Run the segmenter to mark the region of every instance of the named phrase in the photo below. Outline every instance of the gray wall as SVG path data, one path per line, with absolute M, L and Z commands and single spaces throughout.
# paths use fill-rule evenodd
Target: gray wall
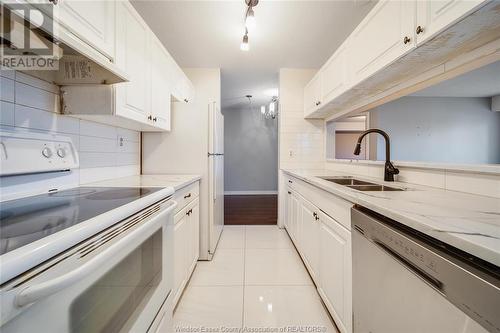
M 420 97 L 411 96 L 404 97 L 376 108 L 370 112 L 371 127 L 378 127 L 388 132 L 391 138 L 391 159 L 405 161 L 420 161 L 454 163 L 477 164 L 487 163 L 496 164 L 500 163 L 500 112 L 492 112 L 490 106 L 491 98 L 433 97 Z M 377 160 L 385 160 L 385 147 L 383 139 L 379 136 L 377 143 Z
M 224 118 L 224 149 L 225 159 L 224 163 L 225 179 L 225 191 L 277 191 L 278 163 L 278 149 L 277 120 L 264 120 L 259 111 L 250 109 L 247 107 L 242 109 L 223 110 Z

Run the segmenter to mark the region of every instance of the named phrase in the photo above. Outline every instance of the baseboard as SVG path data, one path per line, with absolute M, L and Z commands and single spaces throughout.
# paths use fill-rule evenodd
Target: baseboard
M 278 193 L 278 191 L 225 191 L 224 194 L 227 195 L 277 195 Z

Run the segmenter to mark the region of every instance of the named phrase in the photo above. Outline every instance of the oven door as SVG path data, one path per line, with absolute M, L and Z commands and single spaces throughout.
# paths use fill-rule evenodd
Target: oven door
M 176 205 L 173 200 L 161 202 L 123 221 L 53 259 L 49 262 L 2 288 L 2 324 L 0 331 L 6 332 L 147 332 L 156 317 L 162 315 L 160 309 L 164 309 L 172 287 L 172 264 L 173 252 L 172 243 L 173 211 Z

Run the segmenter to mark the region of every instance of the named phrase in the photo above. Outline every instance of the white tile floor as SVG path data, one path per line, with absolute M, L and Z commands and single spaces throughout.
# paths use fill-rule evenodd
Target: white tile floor
M 174 314 L 174 332 L 200 332 L 204 330 L 236 332 L 241 328 L 266 328 L 270 332 L 275 332 L 284 327 L 289 327 L 289 331 L 298 331 L 305 327 L 316 328 L 323 332 L 337 332 L 328 315 L 304 266 L 286 232 L 274 226 L 225 226 L 214 260 L 210 262 L 199 262 Z

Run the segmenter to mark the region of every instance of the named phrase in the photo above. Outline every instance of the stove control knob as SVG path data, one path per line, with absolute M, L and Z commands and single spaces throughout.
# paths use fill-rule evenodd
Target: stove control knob
M 57 150 L 57 154 L 60 158 L 64 158 L 66 155 L 66 151 L 62 148 L 58 148 Z
M 50 158 L 52 156 L 52 152 L 50 148 L 46 147 L 42 149 L 42 155 L 46 158 Z

